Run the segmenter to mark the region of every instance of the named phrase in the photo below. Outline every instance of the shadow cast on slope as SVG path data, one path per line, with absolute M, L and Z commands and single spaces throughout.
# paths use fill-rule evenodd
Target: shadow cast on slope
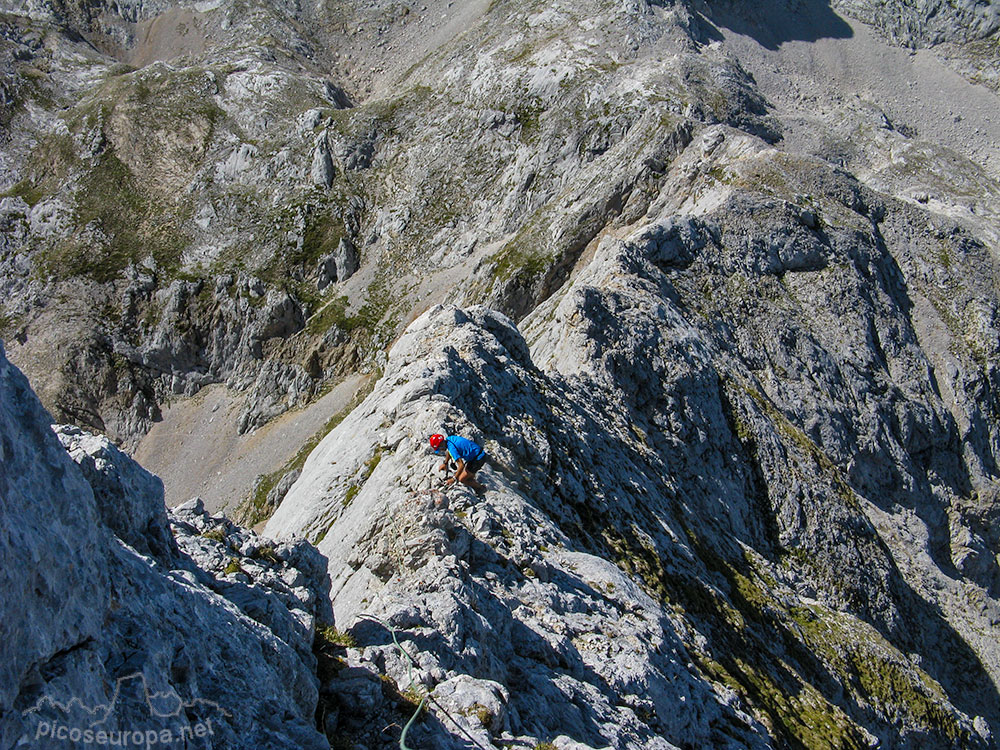
M 769 50 L 778 50 L 783 43 L 795 41 L 815 42 L 821 39 L 844 39 L 853 37 L 853 31 L 848 23 L 833 11 L 828 0 L 800 0 L 771 3 L 755 3 L 730 0 L 722 3 L 699 3 L 698 10 L 706 23 L 705 34 L 709 40 L 722 40 L 722 35 L 718 27 L 723 27 L 737 34 L 750 37 Z
M 893 570 L 897 583 L 895 594 L 897 605 L 904 619 L 896 633 L 882 633 L 892 643 L 905 653 L 922 654 L 919 667 L 942 686 L 952 704 L 971 717 L 984 716 L 996 727 L 1000 722 L 1000 694 L 981 658 L 947 619 L 941 607 L 925 599 L 905 581 L 898 570 Z

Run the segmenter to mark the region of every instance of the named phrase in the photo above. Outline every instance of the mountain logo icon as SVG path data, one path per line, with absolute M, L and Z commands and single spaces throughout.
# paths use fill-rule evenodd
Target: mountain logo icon
M 138 672 L 117 678 L 110 703 L 99 704 L 89 707 L 74 696 L 66 704 L 47 696 L 43 696 L 30 708 L 23 711 L 24 715 L 50 710 L 56 710 L 68 715 L 77 714 L 89 717 L 88 726 L 95 727 L 106 722 L 124 696 L 134 692 L 141 695 L 153 717 L 166 718 L 176 717 L 187 709 L 198 709 L 209 708 L 228 718 L 232 715 L 216 702 L 201 698 L 185 701 L 172 688 L 165 692 L 154 692 L 148 687 L 144 673 Z
M 165 691 L 157 691 L 150 688 L 143 673 L 138 672 L 117 678 L 109 702 L 90 705 L 75 696 L 64 702 L 47 695 L 40 698 L 21 714 L 34 725 L 24 739 L 30 741 L 33 735 L 35 741 L 59 739 L 82 745 L 103 744 L 131 735 L 134 741 L 141 741 L 148 745 L 187 742 L 214 734 L 213 722 L 222 717 L 231 720 L 232 714 L 215 701 L 199 698 L 184 700 L 172 687 Z

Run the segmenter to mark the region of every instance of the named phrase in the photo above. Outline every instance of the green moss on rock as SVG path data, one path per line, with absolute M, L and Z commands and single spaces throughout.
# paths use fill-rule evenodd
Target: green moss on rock
M 47 248 L 41 256 L 41 266 L 47 274 L 60 279 L 83 276 L 102 282 L 116 278 L 127 265 L 151 258 L 167 276 L 178 271 L 182 250 L 187 240 L 178 230 L 176 213 L 157 203 L 138 179 L 117 156 L 113 149 L 108 149 L 100 157 L 94 166 L 84 173 L 75 194 L 76 206 L 72 216 L 75 231 L 69 236 Z

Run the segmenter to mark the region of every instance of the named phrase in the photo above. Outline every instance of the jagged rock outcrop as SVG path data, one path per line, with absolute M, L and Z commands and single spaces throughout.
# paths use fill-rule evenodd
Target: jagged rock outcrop
M 117 538 L 141 554 L 161 560 L 169 560 L 176 556 L 178 551 L 174 537 L 170 534 L 166 509 L 163 503 L 163 486 L 160 479 L 146 471 L 112 444 L 107 437 L 91 434 L 71 425 L 61 425 L 54 428 L 58 439 L 82 472 L 92 491 L 100 519 Z
M 1000 11 L 992 3 L 979 0 L 960 0 L 953 2 L 934 0 L 917 4 L 898 0 L 876 3 L 865 0 L 837 0 L 831 5 L 884 31 L 894 40 L 913 47 L 934 45 L 946 42 L 978 41 L 995 35 L 1000 27 Z
M 359 257 L 357 249 L 347 237 L 341 238 L 334 252 L 320 258 L 318 269 L 317 289 L 321 292 L 332 283 L 346 281 L 359 269 Z
M 332 185 L 334 174 L 334 168 L 327 136 L 325 130 L 317 139 L 314 148 L 310 174 L 310 178 L 313 184 L 319 187 L 328 188 Z
M 129 732 L 177 742 L 207 737 L 212 747 L 280 748 L 329 746 L 313 725 L 317 696 L 312 645 L 317 616 L 329 620 L 328 585 L 323 559 L 308 543 L 274 544 L 205 513 L 198 500 L 165 514 L 161 484 L 103 438 L 67 426 L 51 431 L 49 419 L 21 373 L 0 352 L 0 494 L 3 498 L 0 549 L 3 686 L 0 693 L 0 744 L 10 748 L 23 742 L 81 747 Z
M 739 747 L 834 744 L 851 747 L 955 746 L 991 747 L 998 665 L 995 641 L 982 637 L 1000 613 L 995 600 L 971 579 L 951 585 L 931 553 L 914 558 L 921 534 L 908 513 L 897 519 L 871 502 L 756 379 L 760 373 L 718 353 L 715 328 L 702 329 L 681 304 L 679 281 L 655 263 L 671 260 L 690 233 L 666 229 L 659 240 L 608 241 L 568 292 L 528 319 L 532 351 L 508 320 L 485 309 L 434 308 L 413 324 L 391 351 L 385 375 L 369 398 L 317 447 L 266 528 L 268 535 L 306 534 L 329 556 L 335 614 L 359 642 L 348 663 L 433 692 L 431 744 L 462 747 L 455 721 L 485 745 L 523 747 L 561 736 L 591 747 L 639 748 L 736 743 Z M 481 439 L 491 454 L 485 500 L 463 489 L 440 490 L 425 435 L 442 429 Z M 484 696 L 473 711 L 450 710 L 455 682 L 467 682 Z M 414 669 L 392 644 L 391 627 L 417 663 Z M 343 731 L 384 743 L 348 722 Z M 369 700 L 365 710 L 377 714 L 381 703 Z M 751 277 L 774 273 L 755 265 Z

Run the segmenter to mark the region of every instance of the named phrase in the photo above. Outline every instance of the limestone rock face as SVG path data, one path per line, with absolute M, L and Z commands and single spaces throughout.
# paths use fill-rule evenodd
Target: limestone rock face
M 103 551 L 113 539 L 99 518 L 91 487 L 70 461 L 48 426 L 49 420 L 23 375 L 4 358 L 0 367 L 3 428 L 0 432 L 2 491 L 2 589 L 3 618 L 2 701 L 5 714 L 13 708 L 21 684 L 41 664 L 76 645 L 93 640 L 100 634 L 104 610 L 111 590 L 111 567 Z M 17 736 L 4 734 L 6 745 Z
M 452 719 L 484 745 L 533 747 L 533 743 L 564 736 L 567 747 L 662 748 L 732 742 L 741 747 L 780 747 L 795 737 L 808 745 L 818 737 L 794 718 L 803 709 L 751 686 L 794 692 L 824 714 L 826 730 L 853 746 L 911 747 L 929 733 L 945 746 L 990 747 L 999 662 L 990 631 L 1000 611 L 987 586 L 970 577 L 954 583 L 926 540 L 937 530 L 916 520 L 940 512 L 942 500 L 932 492 L 922 495 L 916 513 L 888 508 L 883 489 L 872 491 L 797 424 L 793 405 L 760 381 L 723 330 L 707 328 L 681 303 L 687 270 L 657 264 L 672 241 L 692 264 L 716 251 L 721 228 L 698 232 L 658 229 L 626 239 L 606 242 L 570 288 L 524 321 L 531 348 L 509 320 L 484 308 L 434 307 L 414 322 L 390 351 L 384 377 L 364 402 L 316 448 L 266 528 L 268 536 L 306 535 L 329 557 L 334 615 L 358 642 L 348 653 L 350 666 L 387 675 L 400 686 L 430 692 L 430 710 L 452 735 L 426 739 L 437 747 L 463 746 Z M 479 475 L 489 489 L 481 500 L 464 488 L 443 489 L 425 438 L 438 431 L 467 435 L 487 447 L 491 464 Z M 891 408 L 911 419 L 947 419 L 933 395 L 911 391 Z M 762 320 L 754 353 L 788 352 L 784 328 Z M 333 696 L 361 688 L 357 671 L 342 685 L 335 677 L 324 688 Z M 836 348 L 810 358 L 815 379 L 835 363 Z M 373 717 L 387 710 L 385 700 L 368 700 L 354 707 Z M 746 272 L 764 284 L 774 267 L 755 263 Z M 899 692 L 883 691 L 880 679 L 895 679 Z M 363 732 L 340 712 L 340 727 Z M 759 234 L 772 231 L 758 208 Z M 827 263 L 838 245 L 823 245 Z M 393 631 L 409 656 L 392 645 Z M 857 425 L 842 437 L 867 433 Z M 832 381 L 825 398 L 839 398 Z
M 324 133 L 318 137 L 314 148 L 312 162 L 310 172 L 310 178 L 313 184 L 320 187 L 329 187 L 332 183 L 334 172 L 334 168 L 329 145 L 326 134 Z
M 359 257 L 357 249 L 349 239 L 341 238 L 335 251 L 321 258 L 319 264 L 317 288 L 321 291 L 333 283 L 346 281 L 359 269 Z
M 114 535 L 140 553 L 160 559 L 170 559 L 176 552 L 176 543 L 170 534 L 163 499 L 163 485 L 159 479 L 145 470 L 113 445 L 107 437 L 90 434 L 75 426 L 61 425 L 54 428 L 60 442 L 80 468 L 92 489 L 101 521 L 111 530 Z
M 123 731 L 210 739 L 213 746 L 238 748 L 329 747 L 312 723 L 317 699 L 312 640 L 317 616 L 329 620 L 325 562 L 307 543 L 274 544 L 205 513 L 198 500 L 165 514 L 161 483 L 102 438 L 65 425 L 52 434 L 48 417 L 22 375 L 0 352 L 0 382 L 2 533 L 0 540 L 3 687 L 0 696 L 0 737 L 5 747 L 52 738 L 60 725 L 73 732 L 69 746 L 86 746 L 85 731 L 120 737 Z

